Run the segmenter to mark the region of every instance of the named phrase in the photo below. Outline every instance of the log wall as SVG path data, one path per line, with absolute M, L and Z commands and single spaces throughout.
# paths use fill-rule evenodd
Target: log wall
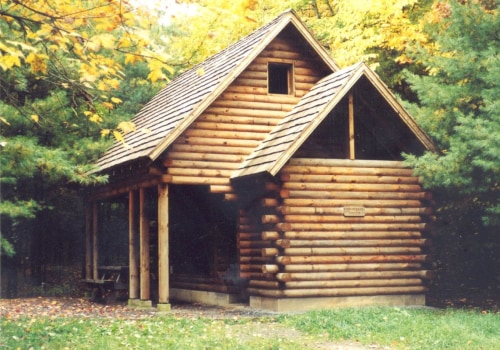
M 174 143 L 163 155 L 162 161 L 167 173 L 164 177 L 170 184 L 201 185 L 209 185 L 211 193 L 223 193 L 227 200 L 237 200 L 236 195 L 230 181 L 231 174 L 286 114 L 297 104 L 300 99 L 324 74 L 319 68 L 320 66 L 311 55 L 304 55 L 295 41 L 288 39 L 285 35 L 275 39 L 224 92 Z M 260 271 L 260 266 L 270 259 L 260 257 L 260 248 L 258 240 L 248 239 L 251 235 L 261 235 L 257 227 L 251 228 L 252 224 L 243 212 L 240 219 L 243 228 L 239 236 L 243 261 L 242 268 L 242 277 L 246 278 Z M 290 95 L 269 95 L 267 87 L 267 69 L 269 61 L 294 63 L 294 93 Z M 191 278 L 179 279 L 173 275 L 173 287 L 204 290 L 221 291 L 221 280 L 213 278 L 196 281 Z M 258 265 L 249 265 L 248 261 L 258 261 Z M 216 275 L 224 275 L 225 271 L 216 271 Z
M 315 59 L 302 53 L 300 47 L 292 40 L 279 36 L 269 45 L 204 113 L 179 138 L 164 155 L 163 165 L 168 168 L 167 173 L 172 176 L 170 182 L 176 184 L 210 184 L 212 192 L 228 194 L 228 198 L 233 198 L 229 179 L 231 174 L 285 115 L 315 83 L 324 76 Z M 294 94 L 288 95 L 268 94 L 267 83 L 267 67 L 269 62 L 288 62 L 294 64 Z
M 412 176 L 412 171 L 404 167 L 401 162 L 328 160 L 322 159 L 293 159 L 277 174 L 282 183 L 280 191 L 273 200 L 265 200 L 260 219 L 266 230 L 253 242 L 261 248 L 261 260 L 255 255 L 249 287 L 249 294 L 266 297 L 316 297 L 391 294 L 422 294 L 426 290 L 424 281 L 433 275 L 425 268 L 429 258 L 427 251 L 430 241 L 427 237 L 431 211 L 429 207 L 430 195 L 423 190 L 417 177 Z M 256 261 L 265 261 L 258 272 Z

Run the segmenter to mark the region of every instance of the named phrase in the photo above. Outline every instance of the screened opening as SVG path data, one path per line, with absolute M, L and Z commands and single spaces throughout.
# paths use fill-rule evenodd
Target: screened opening
M 272 63 L 268 63 L 268 92 L 271 94 L 292 94 L 292 74 L 293 68 L 292 64 Z
M 353 95 L 354 137 L 354 147 L 355 159 L 374 160 L 403 160 L 402 153 L 409 153 L 419 155 L 423 153 L 425 148 L 415 135 L 401 119 L 398 114 L 371 84 L 366 78 L 362 78 L 351 91 Z M 327 158 L 350 159 L 349 132 L 349 108 L 348 95 L 342 99 L 316 129 L 296 153 L 296 157 L 311 158 Z
M 208 186 L 180 185 L 171 185 L 169 192 L 170 201 L 169 210 L 170 220 L 169 224 L 171 277 L 175 279 L 178 275 L 186 275 L 208 277 L 215 277 L 229 269 L 230 265 L 236 263 L 236 235 L 237 213 L 234 203 L 225 201 L 223 195 L 211 194 Z

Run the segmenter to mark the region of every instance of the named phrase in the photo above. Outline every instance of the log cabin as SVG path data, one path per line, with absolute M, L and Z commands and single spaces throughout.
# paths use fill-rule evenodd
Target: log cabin
M 171 300 L 214 304 L 247 303 L 252 307 L 277 311 L 314 309 L 350 305 L 425 305 L 426 281 L 432 274 L 429 268 L 429 247 L 430 195 L 403 161 L 403 153 L 419 154 L 436 150 L 431 140 L 373 71 L 364 62 L 341 69 L 293 11 L 287 11 L 269 23 L 174 79 L 138 112 L 132 121 L 137 129 L 125 135 L 125 140 L 114 144 L 97 162 L 97 172 L 110 176 L 107 184 L 92 188 L 88 199 L 86 241 L 86 280 L 96 280 L 106 251 L 99 248 L 104 235 L 100 227 L 102 202 L 123 202 L 128 228 L 119 234 L 128 241 L 129 305 L 168 308 Z

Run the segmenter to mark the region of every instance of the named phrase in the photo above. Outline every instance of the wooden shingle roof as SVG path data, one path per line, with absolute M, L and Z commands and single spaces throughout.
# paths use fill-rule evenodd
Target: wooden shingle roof
M 180 135 L 188 128 L 191 124 L 238 76 L 277 35 L 288 25 L 294 25 L 318 56 L 334 71 L 339 69 L 333 60 L 300 20 L 293 11 L 287 11 L 269 23 L 217 54 L 180 75 L 171 82 L 140 110 L 132 120 L 137 130 L 125 135 L 124 142 L 116 142 L 97 162 L 97 171 L 104 171 L 113 167 L 141 159 L 153 161 Z
M 298 149 L 362 76 L 365 76 L 398 114 L 403 121 L 421 142 L 426 149 L 436 151 L 435 146 L 425 132 L 418 126 L 414 120 L 400 104 L 379 77 L 364 63 L 359 63 L 329 75 L 318 82 L 271 132 L 265 140 L 250 154 L 236 171 L 231 175 L 232 179 L 262 173 L 268 173 L 275 176 L 285 164 Z

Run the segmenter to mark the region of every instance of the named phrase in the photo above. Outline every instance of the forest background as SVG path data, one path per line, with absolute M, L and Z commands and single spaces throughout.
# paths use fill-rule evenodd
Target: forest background
M 500 21 L 498 0 L 371 0 L 359 1 L 337 0 L 235 0 L 199 0 L 143 2 L 128 0 L 0 0 L 0 120 L 1 220 L 0 253 L 2 260 L 2 297 L 23 295 L 17 284 L 18 278 L 24 278 L 36 287 L 49 280 L 48 271 L 50 266 L 82 266 L 84 251 L 84 200 L 89 186 L 107 181 L 103 176 L 89 175 L 94 160 L 113 142 L 136 127 L 128 121 L 156 92 L 181 72 L 226 47 L 287 9 L 294 9 L 341 67 L 363 60 L 372 66 L 434 140 L 441 152 L 407 159 L 435 195 L 434 262 L 437 273 L 430 290 L 444 296 L 465 290 L 499 296 L 500 278 Z M 127 255 L 117 247 L 109 259 Z M 110 233 L 108 241 L 121 240 Z M 116 214 L 110 211 L 110 223 Z

